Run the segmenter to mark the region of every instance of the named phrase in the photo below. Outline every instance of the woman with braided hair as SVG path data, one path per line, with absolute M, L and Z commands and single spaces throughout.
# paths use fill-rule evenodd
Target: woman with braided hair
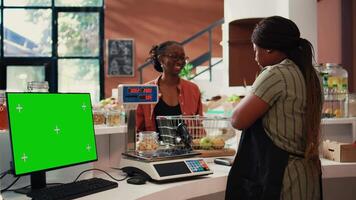
M 243 130 L 237 156 L 229 174 L 226 195 L 226 199 L 255 199 L 312 200 L 321 199 L 322 195 L 321 188 L 321 169 L 318 151 L 322 101 L 322 94 L 320 82 L 313 65 L 313 47 L 309 41 L 300 37 L 299 29 L 293 21 L 279 16 L 273 16 L 261 20 L 254 29 L 251 39 L 255 53 L 255 59 L 262 71 L 253 84 L 251 92 L 234 109 L 231 121 L 233 127 Z
M 191 82 L 180 78 L 179 74 L 183 67 L 185 66 L 187 58 L 181 44 L 174 41 L 167 41 L 157 45 L 153 46 L 149 52 L 150 55 L 148 59 L 152 62 L 155 70 L 161 73 L 157 78 L 147 84 L 154 84 L 158 86 L 159 90 L 159 100 L 157 104 L 152 104 L 138 105 L 136 113 L 136 127 L 138 132 L 143 131 L 157 131 L 156 120 L 156 116 L 185 115 L 202 115 L 202 108 L 201 95 L 198 86 Z

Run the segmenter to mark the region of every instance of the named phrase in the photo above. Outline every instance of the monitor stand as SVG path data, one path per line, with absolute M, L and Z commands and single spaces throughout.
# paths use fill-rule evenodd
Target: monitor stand
M 30 175 L 30 184 L 32 184 L 28 187 L 22 188 L 20 188 L 14 191 L 17 193 L 29 195 L 32 191 L 35 190 L 41 189 L 46 187 L 46 172 L 44 171 L 40 172 L 38 172 L 32 173 Z

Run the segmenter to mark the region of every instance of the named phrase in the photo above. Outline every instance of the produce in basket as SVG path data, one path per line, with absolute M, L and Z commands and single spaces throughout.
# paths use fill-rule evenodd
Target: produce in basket
M 200 144 L 200 148 L 203 149 L 207 150 L 211 149 L 213 145 L 212 140 L 210 137 L 203 137 L 202 139 L 201 137 L 199 144 Z
M 225 140 L 220 136 L 216 137 L 205 137 L 198 139 L 193 139 L 192 141 L 192 145 L 193 149 L 212 150 L 216 150 L 223 149 L 225 145 Z
M 223 139 L 220 137 L 215 137 L 217 138 L 213 138 L 212 141 L 212 147 L 215 149 L 223 149 L 225 145 L 225 143 L 224 139 Z
M 193 139 L 192 141 L 192 145 L 193 149 L 200 149 L 200 139 Z

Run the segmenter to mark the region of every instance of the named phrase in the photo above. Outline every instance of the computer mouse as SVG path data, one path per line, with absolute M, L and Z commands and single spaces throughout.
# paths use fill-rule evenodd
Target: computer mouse
M 145 184 L 147 182 L 147 178 L 142 176 L 135 176 L 131 177 L 127 179 L 127 183 L 131 184 L 140 185 Z

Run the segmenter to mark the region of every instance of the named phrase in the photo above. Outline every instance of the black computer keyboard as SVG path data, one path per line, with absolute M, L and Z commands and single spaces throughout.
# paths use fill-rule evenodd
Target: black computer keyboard
M 75 182 L 58 185 L 33 191 L 28 196 L 32 197 L 33 200 L 68 200 L 76 198 L 103 191 L 118 187 L 118 183 L 99 178 L 89 178 L 91 179 L 82 180 Z

